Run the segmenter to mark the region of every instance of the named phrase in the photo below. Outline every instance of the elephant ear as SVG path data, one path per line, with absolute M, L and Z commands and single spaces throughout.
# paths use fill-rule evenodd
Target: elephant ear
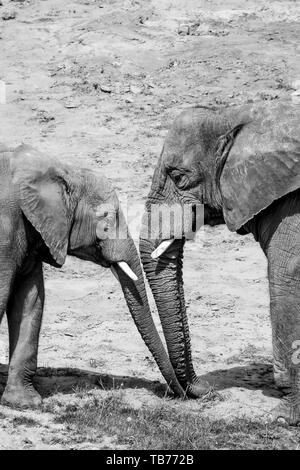
M 67 253 L 73 211 L 70 202 L 70 194 L 69 172 L 54 160 L 49 159 L 44 155 L 40 153 L 28 146 L 23 145 L 17 149 L 14 155 L 14 184 L 18 191 L 21 210 L 33 226 L 40 234 L 43 240 L 47 246 L 54 261 L 54 265 L 63 266 Z
M 226 162 L 230 151 L 234 143 L 236 137 L 243 127 L 244 127 L 245 123 L 242 123 L 237 125 L 220 137 L 219 138 L 216 145 L 216 158 L 215 162 L 216 166 L 216 171 L 215 175 L 216 179 L 219 189 L 220 189 L 220 178 Z
M 223 167 L 220 178 L 220 187 L 224 218 L 231 232 L 240 229 L 243 225 L 276 200 L 300 187 L 300 107 L 284 104 L 268 106 L 261 106 L 252 111 L 252 119 L 246 123 L 235 138 L 229 153 L 225 138 L 225 148 L 224 158 L 220 160 Z

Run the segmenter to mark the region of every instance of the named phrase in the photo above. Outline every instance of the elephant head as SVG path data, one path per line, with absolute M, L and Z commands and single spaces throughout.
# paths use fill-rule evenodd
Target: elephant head
M 249 107 L 224 109 L 219 111 L 202 107 L 194 107 L 184 111 L 174 122 L 166 137 L 162 152 L 154 173 L 151 189 L 147 199 L 140 240 L 140 253 L 145 272 L 157 305 L 164 332 L 171 361 L 180 384 L 192 396 L 200 396 L 203 392 L 203 388 L 196 376 L 192 363 L 190 337 L 184 297 L 182 274 L 183 246 L 187 237 L 201 225 L 195 219 L 197 205 L 204 204 L 203 223 L 213 225 L 226 222 L 230 230 L 245 234 L 245 224 L 275 200 L 299 187 L 300 158 L 295 155 L 295 147 L 300 153 L 299 142 L 296 137 L 299 127 L 299 109 L 283 104 L 279 106 L 270 106 L 267 110 L 264 105 Z M 162 208 L 169 207 L 172 214 L 177 206 L 189 208 L 190 217 L 182 216 L 180 229 L 173 222 L 164 227 L 171 217 L 166 215 L 160 219 L 154 215 Z
M 77 170 L 53 159 L 49 159 L 30 147 L 23 145 L 14 152 L 12 162 L 14 178 L 13 183 L 18 192 L 19 204 L 24 215 L 39 236 L 42 246 L 37 247 L 43 255 L 43 260 L 57 267 L 63 266 L 67 254 L 86 260 L 111 269 L 120 283 L 129 309 L 140 334 L 154 357 L 166 381 L 178 395 L 184 396 L 184 391 L 178 382 L 172 366 L 153 321 L 148 303 L 139 256 L 133 241 L 128 232 L 126 224 L 116 193 L 106 178 L 90 170 Z

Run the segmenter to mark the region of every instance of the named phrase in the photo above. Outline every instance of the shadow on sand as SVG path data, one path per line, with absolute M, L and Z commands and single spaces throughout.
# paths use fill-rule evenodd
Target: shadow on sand
M 272 364 L 262 363 L 250 363 L 249 365 L 234 367 L 227 369 L 216 370 L 201 376 L 201 379 L 208 381 L 215 389 L 219 391 L 237 387 L 252 390 L 262 390 L 264 395 L 269 397 L 280 398 L 283 394 L 283 392 L 277 389 L 274 381 Z
M 88 389 L 101 388 L 105 390 L 124 388 L 130 388 L 134 389 L 141 388 L 145 388 L 160 397 L 166 395 L 168 387 L 160 382 L 156 381 L 152 381 L 142 378 L 126 376 L 120 376 L 109 374 L 105 374 L 74 368 L 55 368 L 43 367 L 38 369 L 37 373 L 34 379 L 34 384 L 42 397 L 49 397 L 59 392 L 66 394 L 72 393 L 79 388 L 84 388 Z M 8 369 L 7 365 L 0 364 L 0 396 L 2 395 L 5 385 L 7 379 Z
M 147 389 L 159 397 L 169 395 L 167 386 L 161 382 L 148 380 L 144 378 L 140 378 L 127 376 L 120 376 L 109 374 L 104 374 L 73 368 L 51 368 L 45 367 L 39 368 L 34 380 L 35 386 L 43 397 L 49 397 L 59 392 L 66 394 L 72 393 L 79 388 L 84 388 L 88 389 L 99 388 L 106 390 L 122 388 L 130 388 L 134 389 L 141 388 Z M 213 386 L 215 390 L 220 391 L 236 387 L 244 388 L 254 390 L 262 390 L 265 396 L 280 398 L 283 393 L 276 389 L 273 378 L 272 364 L 256 363 L 252 363 L 248 365 L 221 370 L 216 370 L 201 376 L 200 378 L 207 381 Z M 6 365 L 0 364 L 0 395 L 2 395 L 7 378 L 8 368 Z

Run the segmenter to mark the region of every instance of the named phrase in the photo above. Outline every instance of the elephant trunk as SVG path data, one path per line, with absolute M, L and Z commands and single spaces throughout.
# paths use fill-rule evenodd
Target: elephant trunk
M 119 280 L 130 312 L 140 334 L 155 360 L 163 376 L 170 387 L 177 396 L 184 397 L 185 393 L 178 381 L 168 355 L 161 340 L 153 320 L 148 302 L 142 271 L 137 251 L 132 241 L 130 256 L 125 260 L 139 279 L 135 282 L 131 279 L 117 266 L 116 268 Z
M 144 269 L 156 303 L 160 318 L 171 362 L 180 383 L 189 397 L 198 397 L 207 392 L 209 385 L 201 383 L 198 379 L 193 367 L 191 349 L 190 336 L 184 296 L 182 270 L 183 250 L 184 244 L 184 240 L 176 240 L 172 246 L 172 255 L 176 247 L 176 256 L 168 257 L 167 253 L 158 259 L 152 259 L 151 254 L 162 240 L 147 239 L 142 236 L 140 242 L 140 253 Z M 145 213 L 144 221 L 148 218 L 149 214 Z M 144 226 L 142 234 L 147 233 Z

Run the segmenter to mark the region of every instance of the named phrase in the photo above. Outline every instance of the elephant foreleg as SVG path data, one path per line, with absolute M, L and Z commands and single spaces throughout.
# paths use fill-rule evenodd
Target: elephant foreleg
M 267 251 L 269 265 L 270 307 L 273 336 L 274 360 L 274 369 L 275 379 L 279 385 L 289 387 L 288 394 L 273 414 L 276 418 L 281 417 L 291 424 L 300 423 L 300 297 L 300 273 L 293 269 L 295 259 L 299 256 L 300 248 L 300 214 L 295 212 L 281 219 L 271 239 Z
M 0 325 L 2 320 L 2 319 L 7 307 L 7 303 L 12 289 L 12 285 L 14 280 L 14 274 L 16 269 L 12 259 L 8 259 L 6 253 L 4 256 L 2 247 L 0 245 L 0 264 L 1 268 L 0 287 Z M 0 234 L 1 237 L 1 231 Z
M 32 385 L 32 378 L 36 372 L 37 362 L 38 343 L 44 303 L 44 285 L 42 269 L 42 263 L 38 262 L 32 271 L 23 276 L 18 276 L 15 280 L 13 290 L 8 303 L 7 313 L 9 332 L 10 360 L 9 366 L 8 381 L 2 399 L 3 403 L 19 407 L 35 407 L 40 404 L 41 398 Z
M 286 295 L 278 293 L 278 286 L 271 284 L 271 317 L 273 329 L 274 369 L 275 382 L 282 388 L 286 389 L 287 395 L 283 398 L 281 404 L 273 411 L 273 418 L 283 418 L 290 424 L 296 424 L 300 423 L 300 296 L 300 292 L 296 295 L 293 289 L 289 290 Z M 291 283 L 295 286 L 295 282 Z
M 0 288 L 0 325 L 6 309 L 9 296 L 11 289 L 11 285 L 13 281 L 13 273 L 14 272 L 10 271 L 5 272 L 5 270 L 2 270 L 0 282 L 1 283 Z

